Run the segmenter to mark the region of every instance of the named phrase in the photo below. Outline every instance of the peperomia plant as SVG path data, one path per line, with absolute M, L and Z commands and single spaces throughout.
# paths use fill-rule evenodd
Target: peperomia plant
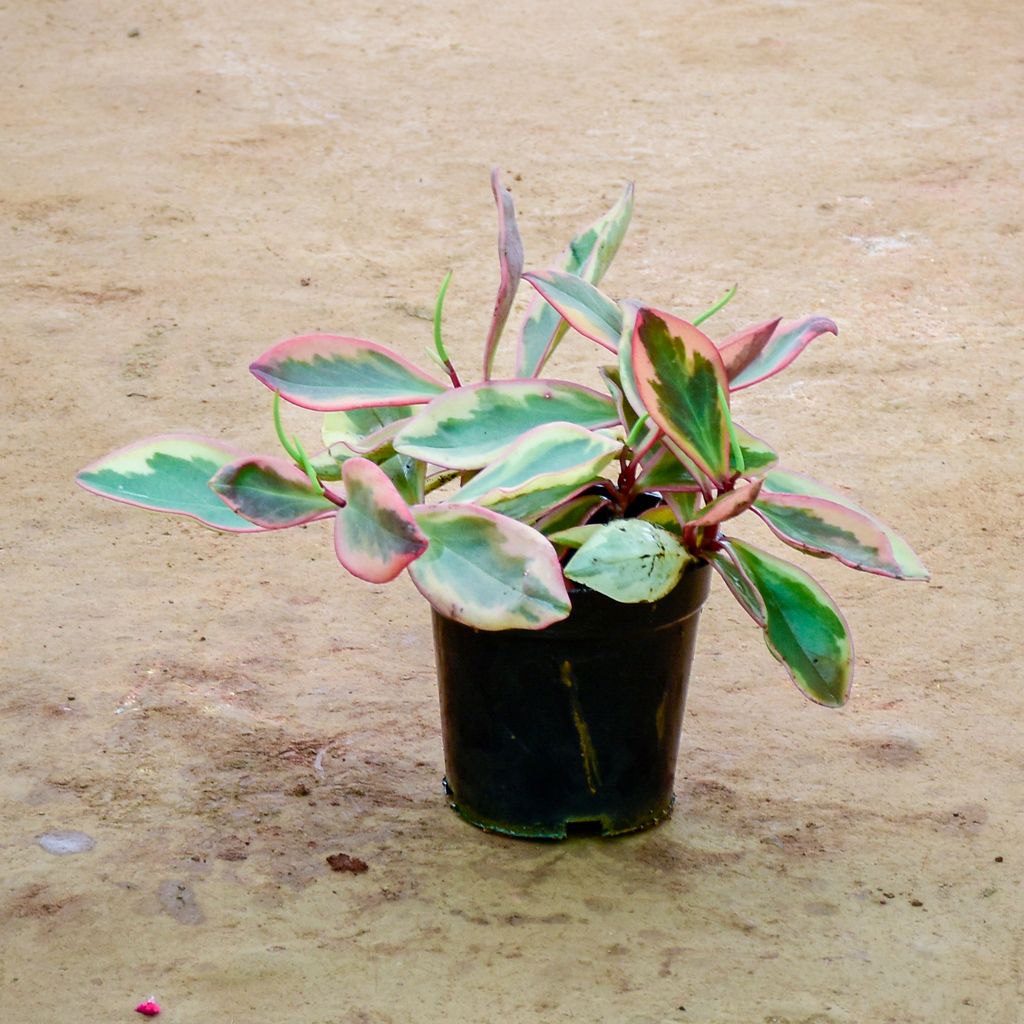
M 805 476 L 779 468 L 775 451 L 731 419 L 730 395 L 780 372 L 818 335 L 837 332 L 833 321 L 820 316 L 759 322 L 715 343 L 700 328 L 733 294 L 691 321 L 634 301 L 615 301 L 597 288 L 630 223 L 632 186 L 607 213 L 571 242 L 555 266 L 526 274 L 512 199 L 494 171 L 491 182 L 499 213 L 500 286 L 484 349 L 480 381 L 465 383 L 446 352 L 441 327 L 448 275 L 436 302 L 433 339 L 440 375 L 430 374 L 381 344 L 348 336 L 313 334 L 283 340 L 258 358 L 250 370 L 274 395 L 274 421 L 286 457 L 245 454 L 217 441 L 185 434 L 142 440 L 102 458 L 78 474 L 80 484 L 94 493 L 144 508 L 189 516 L 222 531 L 260 532 L 333 518 L 335 551 L 341 564 L 360 579 L 382 584 L 405 572 L 439 614 L 484 630 L 541 629 L 571 614 L 568 580 L 623 602 L 652 602 L 671 592 L 694 559 L 709 562 L 765 636 L 768 647 L 807 696 L 823 705 L 840 706 L 848 695 L 853 660 L 847 625 L 833 601 L 805 571 L 724 531 L 731 520 L 750 511 L 787 545 L 870 573 L 902 579 L 928 579 L 925 567 L 903 539 L 847 498 Z M 597 345 L 604 391 L 543 375 L 551 354 L 570 329 Z M 494 378 L 495 355 L 521 279 L 537 290 L 519 332 L 513 379 Z M 282 427 L 279 401 L 323 413 L 322 450 L 311 454 Z

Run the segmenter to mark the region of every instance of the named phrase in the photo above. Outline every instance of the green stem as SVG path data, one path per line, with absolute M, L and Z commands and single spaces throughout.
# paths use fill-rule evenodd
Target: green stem
M 625 442 L 625 447 L 630 450 L 634 447 L 637 440 L 645 426 L 649 418 L 649 413 L 645 412 L 636 422 L 630 431 Z
M 273 411 L 273 418 L 275 430 L 279 441 L 286 452 L 296 463 L 301 465 L 301 461 L 298 450 L 291 444 L 285 434 L 282 422 L 280 408 L 280 392 L 275 390 L 274 394 Z
M 292 437 L 290 441 L 284 431 L 280 409 L 280 391 L 274 391 L 273 416 L 275 429 L 278 439 L 285 451 L 300 468 L 305 472 L 313 486 L 319 493 L 323 494 L 323 488 L 308 455 L 299 441 L 296 437 Z
M 732 419 L 728 400 L 722 385 L 718 383 L 718 398 L 725 415 L 727 427 L 730 439 L 730 448 L 738 473 L 742 475 L 745 471 L 745 460 L 739 442 Z
M 455 388 L 461 387 L 461 383 L 453 365 L 445 349 L 442 337 L 442 312 L 447 291 L 452 278 L 452 271 L 448 271 L 443 281 L 435 305 L 433 324 L 434 345 L 438 356 L 448 373 Z
M 735 296 L 737 289 L 737 285 L 734 285 L 722 298 L 701 315 L 692 321 L 694 326 L 700 325 L 723 308 Z

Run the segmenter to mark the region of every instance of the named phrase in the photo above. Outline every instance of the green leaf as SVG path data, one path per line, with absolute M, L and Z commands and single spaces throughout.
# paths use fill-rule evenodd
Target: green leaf
M 911 581 L 927 581 L 931 576 L 920 558 L 901 535 L 841 493 L 807 476 L 783 470 L 772 470 L 765 477 L 762 499 L 767 508 L 756 507 L 769 526 L 786 542 L 806 551 L 834 556 L 847 565 L 880 575 Z M 801 505 L 813 510 L 808 517 L 796 511 Z M 818 526 L 809 520 L 823 516 L 825 520 Z M 850 535 L 844 536 L 835 534 L 836 527 Z M 809 500 L 801 503 L 795 496 L 805 496 Z
M 766 611 L 765 639 L 770 651 L 784 665 L 798 687 L 813 701 L 831 707 L 839 707 L 847 701 L 852 677 L 852 645 L 847 625 L 833 601 L 815 580 L 799 568 L 764 551 L 730 537 L 729 544 L 736 555 L 739 566 L 758 590 Z
M 603 529 L 603 524 L 585 524 L 546 534 L 551 542 L 557 546 L 578 549 L 598 531 Z
M 327 412 L 373 407 L 423 404 L 444 391 L 446 387 L 394 352 L 376 343 L 360 339 L 326 334 L 312 334 L 288 339 L 279 343 L 260 356 L 250 367 L 251 373 L 272 390 L 279 391 L 282 398 L 297 406 Z
M 439 614 L 481 630 L 541 629 L 568 616 L 570 603 L 555 550 L 547 539 L 530 527 L 489 510 L 470 505 L 417 505 L 412 512 L 430 544 L 422 556 L 408 567 L 413 582 Z
M 571 492 L 593 481 L 621 450 L 621 443 L 570 423 L 552 423 L 537 427 L 523 435 L 513 447 L 477 474 L 450 498 L 453 503 L 469 502 L 499 509 L 509 516 L 513 514 L 506 506 L 509 500 L 544 491 L 544 508 L 549 507 L 568 497 Z M 515 517 L 532 514 L 519 509 Z
M 333 514 L 338 507 L 322 495 L 320 488 L 315 488 L 305 472 L 286 459 L 261 456 L 249 456 L 223 466 L 210 482 L 210 486 L 233 511 L 265 529 L 279 529 L 303 524 Z
M 608 426 L 616 422 L 616 412 L 613 401 L 598 392 L 569 381 L 536 380 L 485 382 L 449 391 L 426 406 L 400 431 L 394 442 L 397 451 L 439 466 L 461 469 L 475 469 L 484 466 L 517 444 L 522 435 L 540 425 L 563 421 L 589 428 Z
M 79 472 L 75 480 L 85 489 L 106 498 L 149 510 L 187 516 L 216 529 L 228 532 L 258 532 L 261 528 L 233 512 L 210 488 L 209 482 L 221 467 L 238 459 L 242 454 L 239 450 L 216 441 L 191 435 L 173 434 L 138 441 L 101 458 Z
M 718 483 L 724 483 L 729 477 L 729 445 L 728 412 L 720 400 L 720 388 L 727 387 L 724 370 L 714 344 L 695 327 L 670 315 L 642 307 L 637 314 L 632 344 L 633 371 L 639 396 L 651 418 L 701 470 Z
M 627 230 L 632 213 L 634 194 L 631 182 L 613 207 L 571 242 L 558 264 L 558 269 L 578 276 L 590 284 L 598 285 L 616 253 Z M 516 363 L 516 376 L 524 378 L 533 377 L 540 373 L 545 363 L 565 333 L 568 326 L 555 309 L 543 300 L 538 299 L 530 305 L 519 338 Z
M 522 276 L 550 303 L 573 329 L 613 352 L 617 352 L 619 341 L 622 331 L 622 313 L 617 304 L 594 286 L 575 275 L 552 269 L 527 273 Z
M 651 602 L 663 597 L 675 587 L 691 558 L 677 539 L 670 533 L 641 519 L 613 521 L 600 527 L 572 557 L 565 571 L 567 577 L 615 600 L 624 603 Z
M 374 583 L 385 583 L 397 577 L 405 567 L 421 556 L 427 547 L 427 539 L 421 531 L 411 510 L 384 471 L 369 460 L 355 457 L 345 463 L 343 469 L 343 488 L 331 492 L 346 502 L 336 513 L 334 538 L 336 554 L 341 564 L 356 577 Z

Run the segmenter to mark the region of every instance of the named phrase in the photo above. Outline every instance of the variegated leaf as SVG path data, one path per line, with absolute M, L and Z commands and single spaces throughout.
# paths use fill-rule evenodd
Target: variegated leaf
M 665 596 L 675 587 L 691 557 L 673 534 L 641 519 L 617 520 L 598 527 L 571 559 L 565 570 L 566 577 L 622 603 L 651 602 Z
M 709 552 L 706 556 L 714 568 L 719 574 L 740 605 L 760 628 L 764 628 L 767 622 L 765 605 L 757 589 L 741 567 L 736 556 L 728 542 L 721 542 L 720 550 Z
M 401 454 L 395 454 L 381 461 L 375 458 L 371 458 L 390 479 L 404 500 L 411 505 L 422 502 L 424 498 L 426 471 L 426 463 Z
M 533 523 L 537 530 L 546 535 L 577 526 L 586 524 L 597 511 L 609 504 L 608 498 L 602 494 L 583 493 L 557 505 Z
M 354 458 L 345 462 L 343 469 L 343 487 L 333 492 L 345 501 L 344 507 L 338 509 L 335 521 L 334 541 L 336 554 L 341 564 L 356 577 L 374 583 L 385 583 L 397 577 L 405 567 L 422 555 L 427 546 L 427 539 L 421 531 L 411 510 L 385 472 L 370 460 Z
M 558 269 L 570 274 L 574 274 L 591 284 L 598 285 L 611 262 L 627 230 L 632 213 L 634 196 L 633 186 L 631 182 L 626 187 L 621 197 L 606 213 L 572 241 L 559 262 Z M 566 321 L 546 302 L 538 298 L 529 307 L 519 338 L 516 363 L 516 376 L 526 378 L 538 375 L 567 329 Z
M 719 484 L 729 477 L 729 449 L 728 410 L 721 404 L 720 396 L 728 386 L 717 350 L 709 339 L 689 323 L 649 308 L 641 308 L 637 314 L 632 344 L 632 367 L 639 396 L 651 418 L 701 470 Z
M 546 500 L 551 504 L 564 499 L 573 490 L 591 482 L 621 450 L 621 443 L 571 423 L 550 423 L 535 428 L 522 435 L 513 447 L 478 473 L 452 496 L 451 501 L 474 503 L 489 507 L 496 507 L 512 499 L 540 491 L 549 491 Z M 564 493 L 553 502 L 552 488 L 564 489 Z
M 414 409 L 410 406 L 386 406 L 354 409 L 324 414 L 321 431 L 323 443 L 328 448 L 337 444 L 348 446 L 362 441 L 390 424 L 412 416 Z
M 298 525 L 330 516 L 338 507 L 321 493 L 302 470 L 286 459 L 266 456 L 247 456 L 221 468 L 210 482 L 210 486 L 232 510 L 264 529 L 279 529 Z
M 731 446 L 730 453 L 731 468 L 736 472 L 741 472 L 745 475 L 760 475 L 778 463 L 778 454 L 764 442 L 734 422 L 733 426 L 739 450 L 735 446 Z M 742 471 L 739 460 L 742 456 Z
M 625 396 L 622 385 L 620 369 L 618 365 L 605 365 L 598 368 L 599 372 L 611 397 L 615 404 L 619 420 L 626 430 L 631 430 L 637 421 L 639 417 Z
M 452 390 L 432 402 L 415 416 L 400 432 L 394 443 L 398 451 L 439 466 L 461 469 L 474 469 L 484 466 L 516 444 L 524 433 L 546 423 L 565 421 L 589 428 L 607 426 L 616 423 L 616 411 L 612 401 L 598 392 L 570 382 L 551 380 L 523 380 L 479 383 Z
M 222 466 L 235 461 L 243 454 L 240 450 L 211 439 L 182 434 L 170 434 L 135 442 L 92 463 L 77 474 L 76 481 L 85 489 L 100 496 L 148 510 L 187 516 L 221 531 L 243 533 L 258 532 L 261 528 L 235 513 L 210 489 L 209 482 Z
M 523 276 L 575 331 L 616 353 L 622 331 L 622 312 L 615 302 L 594 286 L 577 276 L 553 269 L 526 273 Z
M 417 588 L 440 614 L 480 630 L 541 629 L 568 616 L 571 606 L 555 550 L 547 539 L 530 527 L 489 510 L 471 505 L 417 505 L 413 510 L 418 524 L 430 543 L 423 555 L 409 566 L 409 574 Z
M 603 524 L 585 524 L 546 534 L 549 540 L 557 546 L 578 549 L 597 531 L 603 530 Z
M 700 512 L 689 524 L 693 528 L 701 529 L 718 526 L 722 523 L 738 516 L 752 507 L 762 487 L 762 480 L 757 480 L 739 486 L 722 494 L 704 508 Z
M 671 450 L 665 444 L 657 444 L 643 461 L 643 469 L 637 480 L 636 490 L 660 492 L 675 491 L 696 491 L 700 489 L 699 483 Z
M 794 548 L 815 555 L 829 555 L 851 568 L 889 577 L 900 577 L 901 571 L 888 540 L 869 518 L 844 506 L 824 499 L 800 495 L 768 493 L 758 502 L 754 510 L 779 538 Z
M 783 321 L 770 321 L 747 328 L 727 338 L 720 346 L 722 360 L 726 367 L 732 391 L 741 390 L 776 374 L 793 362 L 808 344 L 825 332 L 835 335 L 839 332 L 834 322 L 826 317 L 811 316 L 800 319 Z
M 288 339 L 279 343 L 260 356 L 250 367 L 251 372 L 269 388 L 294 405 L 324 412 L 376 407 L 422 404 L 446 390 L 445 386 L 396 353 L 377 343 L 355 338 L 326 334 L 311 334 Z
M 871 545 L 887 555 L 889 561 L 870 559 L 864 564 L 855 567 L 880 575 L 911 581 L 927 581 L 931 576 L 919 557 L 902 536 L 841 493 L 807 476 L 783 470 L 773 470 L 766 475 L 761 500 L 778 507 L 778 498 L 788 495 L 790 508 L 800 504 L 793 496 L 801 496 L 838 507 L 848 515 L 845 521 L 855 536 L 859 535 Z M 822 536 L 810 537 L 805 534 L 795 546 L 818 553 L 833 555 L 848 565 L 852 563 L 833 551 L 819 548 L 826 538 Z M 780 533 L 784 522 L 776 511 L 774 524 L 766 520 L 784 540 L 788 539 Z M 790 517 L 786 527 L 792 534 L 795 529 L 792 511 L 781 515 Z M 847 547 L 844 553 L 854 561 L 862 554 Z M 884 538 L 884 544 L 879 541 L 879 537 Z M 837 539 L 831 541 L 833 548 Z
M 730 539 L 729 543 L 737 558 L 739 566 L 756 588 L 764 604 L 766 616 L 765 637 L 770 651 L 784 665 L 798 687 L 813 701 L 831 707 L 841 706 L 848 698 L 852 678 L 853 662 L 852 643 L 847 625 L 837 606 L 817 582 L 801 569 L 764 551 L 736 539 Z
M 637 518 L 667 531 L 678 537 L 682 535 L 682 528 L 676 515 L 668 505 L 658 505 L 643 512 Z
M 490 379 L 497 345 L 511 309 L 522 273 L 524 262 L 523 246 L 516 222 L 514 204 L 511 193 L 500 184 L 500 171 L 494 167 L 491 177 L 491 187 L 497 204 L 499 221 L 498 250 L 499 254 L 500 282 L 494 310 L 485 345 L 483 375 L 484 380 Z

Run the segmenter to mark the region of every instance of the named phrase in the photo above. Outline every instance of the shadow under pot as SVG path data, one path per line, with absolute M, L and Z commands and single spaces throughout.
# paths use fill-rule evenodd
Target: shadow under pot
M 705 563 L 692 563 L 674 590 L 656 602 L 623 605 L 582 586 L 569 589 L 573 610 L 568 618 L 543 630 L 480 631 L 433 613 L 433 623 L 446 769 L 445 785 L 453 808 L 469 823 L 487 830 L 525 838 L 561 839 L 575 835 L 614 835 L 650 828 L 671 814 L 676 761 L 700 610 L 709 591 L 711 568 Z

